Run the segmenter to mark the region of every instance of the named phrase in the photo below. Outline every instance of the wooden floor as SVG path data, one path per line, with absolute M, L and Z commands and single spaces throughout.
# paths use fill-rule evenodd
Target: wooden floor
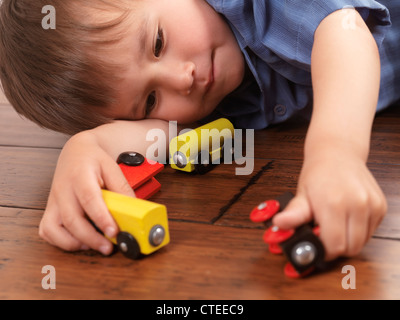
M 255 134 L 254 173 L 246 176 L 235 176 L 236 165 L 220 165 L 205 176 L 187 175 L 167 168 L 157 176 L 163 188 L 152 200 L 166 205 L 169 213 L 171 244 L 152 255 L 137 261 L 128 260 L 118 253 L 106 258 L 95 252 L 66 253 L 50 245 L 38 237 L 38 225 L 45 207 L 51 181 L 58 155 L 67 137 L 42 130 L 17 116 L 5 99 L 1 96 L 0 116 L 0 299 L 400 299 L 400 107 L 393 107 L 376 117 L 369 166 L 388 197 L 389 209 L 385 220 L 359 256 L 351 259 L 339 259 L 326 270 L 298 280 L 287 278 L 283 273 L 284 257 L 270 254 L 262 240 L 263 228 L 250 222 L 248 216 L 254 206 L 285 191 L 295 191 L 296 183 L 301 165 L 302 150 L 307 124 L 303 123 L 273 127 Z M 53 265 L 56 271 L 56 289 L 43 290 L 41 268 L 46 265 Z M 356 273 L 356 289 L 345 290 L 342 286 L 342 268 L 347 265 L 355 266 Z

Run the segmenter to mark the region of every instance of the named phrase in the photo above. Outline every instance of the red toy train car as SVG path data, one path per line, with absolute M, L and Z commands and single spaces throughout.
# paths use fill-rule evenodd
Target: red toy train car
M 119 155 L 117 162 L 119 165 L 129 184 L 135 192 L 136 197 L 143 199 L 148 199 L 153 195 L 160 190 L 161 184 L 156 180 L 154 176 L 164 169 L 164 165 L 157 162 L 146 159 L 144 156 L 137 152 L 124 152 Z
M 252 210 L 249 218 L 254 222 L 263 222 L 267 229 L 264 234 L 263 239 L 269 246 L 270 253 L 279 254 L 283 253 L 287 258 L 289 262 L 285 265 L 284 272 L 288 277 L 297 278 L 306 276 L 316 268 L 321 268 L 324 264 L 325 251 L 323 245 L 318 237 L 319 233 L 319 227 L 308 224 L 303 225 L 294 230 L 281 230 L 277 227 L 272 225 L 272 219 L 274 215 L 283 210 L 293 197 L 293 194 L 288 192 L 279 197 L 275 200 L 269 200 L 262 203 Z

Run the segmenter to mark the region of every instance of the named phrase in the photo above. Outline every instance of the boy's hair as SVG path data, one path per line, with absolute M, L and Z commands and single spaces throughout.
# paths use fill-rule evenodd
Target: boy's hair
M 122 67 L 103 61 L 100 57 L 103 50 L 120 40 L 117 26 L 123 22 L 128 12 L 125 8 L 116 4 L 121 1 L 105 0 L 2 0 L 0 10 L 0 78 L 4 93 L 17 112 L 43 127 L 69 134 L 74 134 L 80 131 L 89 129 L 111 121 L 96 111 L 111 105 L 115 100 L 115 92 L 113 85 L 119 80 L 117 76 Z M 46 29 L 42 27 L 42 20 L 46 17 L 41 8 L 50 4 L 55 10 L 56 29 Z

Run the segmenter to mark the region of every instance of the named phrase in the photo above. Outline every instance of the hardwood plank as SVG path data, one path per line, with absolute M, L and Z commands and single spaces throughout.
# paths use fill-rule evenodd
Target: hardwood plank
M 0 145 L 5 146 L 26 146 L 33 147 L 56 148 L 62 148 L 68 138 L 68 136 L 38 127 L 36 124 L 19 116 L 9 104 L 0 104 Z
M 29 121 L 20 117 L 8 103 L 0 103 L 0 145 L 9 146 L 24 146 L 54 148 L 62 148 L 68 138 L 68 136 L 41 128 Z M 302 159 L 303 147 L 306 132 L 309 123 L 307 121 L 294 121 L 255 132 L 255 158 L 270 159 Z M 400 141 L 394 137 L 400 134 L 400 107 L 396 105 L 377 115 L 374 123 L 374 127 L 372 135 L 370 162 L 374 162 L 399 163 L 399 158 L 397 154 L 389 155 L 385 152 L 396 150 L 400 151 Z
M 386 196 L 388 204 L 388 211 L 380 226 L 378 228 L 375 233 L 375 236 L 399 239 L 400 237 L 400 165 L 394 166 L 387 165 L 383 166 L 374 166 L 370 165 L 372 173 L 373 173 Z
M 272 198 L 286 191 L 295 192 L 299 173 L 301 168 L 301 162 L 296 160 L 276 160 L 272 161 L 256 159 L 255 164 L 255 170 L 251 176 L 235 176 L 235 165 L 220 165 L 204 176 L 188 174 L 176 171 L 167 166 L 157 177 L 162 186 L 161 191 L 150 200 L 166 204 L 169 210 L 171 219 L 212 223 L 217 220 L 218 225 L 238 226 L 251 228 L 256 227 L 248 220 L 248 215 L 254 206 L 268 198 Z M 59 151 L 55 149 L 40 149 L 0 147 L 0 166 L 2 174 L 0 178 L 0 197 L 0 205 L 28 208 L 44 209 L 46 204 L 51 182 Z M 370 168 L 387 197 L 389 207 L 387 215 L 375 234 L 381 237 L 400 238 L 400 205 L 400 166 L 394 165 L 386 165 L 370 164 Z
M 262 230 L 215 226 L 196 223 L 170 221 L 171 244 L 152 255 L 136 261 L 128 260 L 118 253 L 110 257 L 105 257 L 93 252 L 66 253 L 51 246 L 38 238 L 37 227 L 42 212 L 37 210 L 0 208 L 1 223 L 0 227 L 0 299 L 396 299 L 400 296 L 399 257 L 400 241 L 373 239 L 369 242 L 360 256 L 352 259 L 339 260 L 327 270 L 304 279 L 297 280 L 286 278 L 282 271 L 285 261 L 283 257 L 270 254 L 260 240 Z M 40 270 L 46 265 L 53 265 L 56 270 L 56 290 L 44 290 L 41 286 L 43 275 Z M 356 271 L 356 290 L 344 290 L 340 284 L 344 276 L 341 272 L 344 265 L 353 265 Z
M 261 238 L 263 230 L 248 220 L 249 211 L 260 202 L 288 190 L 295 191 L 298 174 L 301 167 L 302 149 L 307 123 L 287 124 L 256 132 L 255 143 L 255 170 L 250 176 L 235 176 L 236 165 L 220 165 L 205 176 L 187 175 L 167 168 L 156 177 L 162 183 L 162 190 L 151 200 L 166 204 L 169 212 L 171 237 L 171 244 L 153 255 L 137 261 L 128 260 L 118 253 L 108 258 L 94 252 L 66 253 L 49 245 L 37 236 L 38 225 L 45 206 L 57 157 L 66 138 L 38 128 L 17 116 L 7 103 L 0 100 L 0 213 L 0 299 L 398 299 L 400 292 L 399 256 L 400 248 L 400 171 L 399 158 L 400 108 L 393 107 L 378 115 L 375 121 L 369 165 L 388 198 L 389 212 L 378 230 L 359 256 L 351 259 L 338 260 L 326 271 L 301 280 L 288 279 L 283 274 L 284 257 L 269 254 Z M 57 272 L 57 290 L 44 290 L 41 286 L 43 265 L 54 265 Z M 353 265 L 357 272 L 357 290 L 345 290 L 340 286 L 344 274 L 340 272 L 344 265 Z
M 60 149 L 15 148 L 11 147 L 0 147 L 0 205 L 5 206 L 9 206 L 31 208 L 44 209 L 47 201 L 53 174 Z
M 297 179 L 301 169 L 301 161 L 295 160 L 274 160 L 272 161 L 256 159 L 256 166 L 261 167 L 270 164 L 266 169 L 261 171 L 258 179 L 252 183 L 236 202 L 234 203 L 216 223 L 217 225 L 246 227 L 253 228 L 257 226 L 249 220 L 249 215 L 252 209 L 260 203 L 268 199 L 272 199 L 281 194 L 287 191 L 296 192 Z M 375 236 L 400 239 L 400 165 L 388 165 L 370 164 L 369 167 L 380 185 L 387 198 L 388 204 L 388 211 L 386 216 L 380 226 L 376 231 Z
M 221 164 L 216 167 L 205 175 L 201 175 L 189 174 L 174 170 L 168 166 L 155 178 L 162 184 L 161 191 L 152 197 L 151 200 L 157 202 L 167 204 L 169 212 L 170 219 L 175 219 L 187 221 L 196 221 L 200 222 L 211 223 L 220 216 L 224 214 L 225 206 L 236 197 L 247 184 L 249 180 L 260 168 L 256 167 L 252 175 L 240 176 L 235 174 L 236 165 Z
M 297 160 L 266 160 L 256 159 L 257 167 L 262 167 L 257 176 L 248 187 L 245 193 L 243 193 L 238 201 L 234 203 L 216 223 L 217 225 L 254 228 L 260 227 L 249 220 L 249 215 L 252 209 L 260 203 L 269 199 L 273 199 L 279 195 L 287 191 L 296 192 L 297 181 L 301 166 L 301 162 Z
M 308 126 L 308 122 L 304 120 L 296 120 L 261 130 L 255 132 L 254 153 L 255 158 L 266 159 L 292 159 L 303 160 L 303 147 Z M 400 130 L 400 104 L 397 104 L 376 115 L 372 132 L 370 155 L 368 161 L 371 163 L 377 163 L 400 164 Z
M 236 165 L 221 165 L 217 166 L 210 172 L 203 176 L 183 173 L 172 169 L 168 166 L 155 177 L 162 184 L 161 191 L 150 200 L 167 204 L 169 209 L 171 219 L 175 219 L 210 223 L 223 214 L 223 208 L 246 185 L 251 176 L 235 176 Z M 41 209 L 45 208 L 54 170 L 60 150 L 56 149 L 45 149 L 0 147 L 0 167 L 2 174 L 0 178 L 0 192 L 0 205 L 26 208 Z M 256 173 L 260 168 L 255 168 Z
M 278 125 L 262 130 L 255 131 L 254 150 L 254 157 L 261 159 L 303 159 L 303 147 L 308 126 L 308 122 L 302 121 L 292 121 L 290 122 Z

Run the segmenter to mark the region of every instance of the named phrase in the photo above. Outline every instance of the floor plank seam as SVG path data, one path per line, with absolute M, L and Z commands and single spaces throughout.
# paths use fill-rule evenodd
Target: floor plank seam
M 63 147 L 54 147 L 38 146 L 20 145 L 14 145 L 0 144 L 0 147 L 11 148 L 18 148 L 35 149 L 39 149 L 56 150 L 62 150 Z
M 186 219 L 169 218 L 168 221 L 176 223 L 190 223 L 202 225 L 209 225 L 216 226 L 224 228 L 224 227 L 229 228 L 245 229 L 252 230 L 264 230 L 265 228 L 266 227 L 260 226 L 254 226 L 242 225 L 223 223 L 225 224 L 217 224 L 219 225 L 214 224 L 209 221 L 190 220 Z
M 8 205 L 2 204 L 1 203 L 0 208 L 16 209 L 31 210 L 40 211 L 44 211 L 45 209 L 30 207 L 25 207 L 13 205 Z
M 381 236 L 373 235 L 372 238 L 376 239 L 385 240 L 400 241 L 400 238 L 393 237 L 387 236 Z
M 208 221 L 202 221 L 196 220 L 184 219 L 172 218 L 168 218 L 168 221 L 176 222 L 187 223 L 191 223 L 207 225 L 211 225 L 212 223 Z
M 229 201 L 226 205 L 221 208 L 218 215 L 212 219 L 211 220 L 211 224 L 213 224 L 221 218 L 241 197 L 247 190 L 250 186 L 254 185 L 264 173 L 273 168 L 273 164 L 275 161 L 273 160 L 271 161 L 270 161 L 265 165 L 250 179 L 246 185 L 239 190 L 239 192 L 234 195 Z
M 386 162 L 367 162 L 367 166 L 370 165 L 385 166 L 400 166 L 400 163 L 396 163 L 392 162 L 394 163 Z

